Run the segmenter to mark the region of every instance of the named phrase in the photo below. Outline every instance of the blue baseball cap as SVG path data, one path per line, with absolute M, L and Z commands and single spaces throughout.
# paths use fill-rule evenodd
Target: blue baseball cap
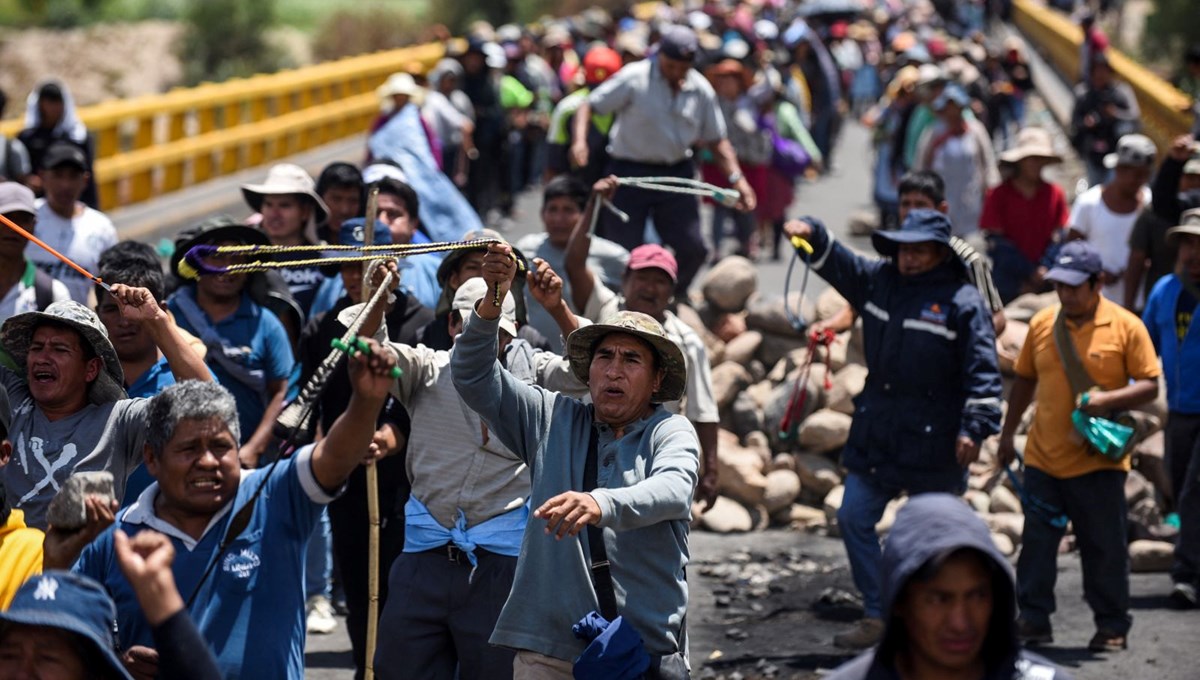
M 87 577 L 67 571 L 48 571 L 31 578 L 18 590 L 7 610 L 0 613 L 0 624 L 49 627 L 76 634 L 92 645 L 116 676 L 133 680 L 116 655 L 116 609 L 112 600 L 100 584 Z
M 1063 245 L 1055 259 L 1053 266 L 1044 276 L 1044 280 L 1061 283 L 1070 286 L 1078 286 L 1102 271 L 1103 267 L 1101 258 L 1098 252 L 1090 242 L 1083 240 L 1074 240 Z
M 699 50 L 698 38 L 694 30 L 686 26 L 674 24 L 662 28 L 659 52 L 672 59 L 689 62 L 693 61 Z
M 900 229 L 893 231 L 877 231 L 872 236 L 872 243 L 878 253 L 892 258 L 897 255 L 900 244 L 909 244 L 930 242 L 950 245 L 951 229 L 950 219 L 940 211 L 929 209 L 917 209 L 909 212 Z
M 339 245 L 360 247 L 364 245 L 365 217 L 356 217 L 344 221 L 339 229 L 338 240 Z M 372 245 L 391 245 L 392 241 L 388 225 L 381 221 L 377 221 Z
M 970 103 L 970 97 L 962 86 L 956 83 L 950 83 L 933 103 L 933 109 L 940 112 L 949 102 L 953 102 L 963 108 L 967 107 Z

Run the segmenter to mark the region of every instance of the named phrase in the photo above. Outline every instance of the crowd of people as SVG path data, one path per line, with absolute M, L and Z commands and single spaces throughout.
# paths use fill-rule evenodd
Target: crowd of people
M 283 162 L 240 190 L 250 220 L 213 216 L 176 235 L 172 256 L 126 239 L 96 204 L 91 142 L 64 83 L 47 82 L 30 95 L 26 130 L 2 148 L 0 214 L 62 255 L 0 226 L 0 677 L 53 665 L 64 677 L 303 678 L 305 634 L 331 633 L 344 613 L 358 676 L 449 678 L 688 678 L 688 525 L 717 499 L 720 416 L 703 333 L 676 314 L 702 267 L 732 253 L 759 260 L 803 257 L 849 304 L 813 330 L 840 334 L 859 324 L 869 372 L 841 460 L 848 473 L 838 524 L 866 616 L 831 642 L 864 654 L 831 677 L 1067 677 L 1021 645 L 1051 644 L 1057 550 L 1068 518 L 1079 542 L 1096 652 L 1125 650 L 1131 628 L 1124 486 L 1129 456 L 1104 457 L 1076 433 L 1073 417 L 1111 418 L 1154 399 L 1165 377 L 1170 504 L 1179 526 L 1171 599 L 1195 608 L 1200 577 L 1200 287 L 1200 154 L 1188 135 L 1162 153 L 1140 132 L 1136 98 L 1115 76 L 1103 37 L 1088 23 L 1068 139 L 1086 168 L 1086 188 L 1073 197 L 1045 175 L 1065 158 L 1052 131 L 1025 123 L 1034 84 L 1023 41 L 1003 31 L 1004 3 L 876 3 L 711 2 L 689 13 L 663 8 L 650 20 L 595 10 L 535 27 L 474 25 L 431 70 L 395 73 L 382 86 L 365 158 L 332 163 L 316 176 Z M 872 131 L 871 196 L 880 214 L 871 257 L 847 248 L 818 217 L 794 217 L 797 194 L 837 169 L 839 130 L 859 123 Z M 959 495 L 986 439 L 999 435 L 997 463 L 1006 468 L 1018 453 L 1013 435 L 1030 405 L 1037 407 L 1023 453 L 1025 489 L 1054 512 L 1028 513 L 1015 572 Z M 1027 293 L 1055 293 L 1059 303 L 1033 317 L 1006 397 L 995 350 L 1007 303 Z M 297 248 L 467 243 L 369 266 Z M 540 190 L 542 231 L 507 243 L 518 194 Z M 316 396 L 302 392 L 351 325 L 361 338 Z M 378 647 L 368 660 L 369 573 L 380 571 Z M 875 527 L 892 498 L 912 496 L 883 548 Z M 379 484 L 378 564 L 370 564 L 369 477 Z M 698 182 L 708 196 L 628 185 L 628 180 Z M 270 266 L 249 267 L 258 258 L 230 246 L 277 246 Z M 312 417 L 284 428 L 281 413 L 308 399 Z M 365 305 L 373 289 L 394 280 L 386 305 Z M 105 472 L 111 487 L 78 491 Z

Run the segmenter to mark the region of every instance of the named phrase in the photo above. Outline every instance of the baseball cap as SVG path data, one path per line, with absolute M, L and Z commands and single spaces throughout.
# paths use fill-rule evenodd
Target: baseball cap
M 86 156 L 81 148 L 71 142 L 56 142 L 49 147 L 44 158 L 43 167 L 47 169 L 54 169 L 66 165 L 71 165 L 81 170 L 87 170 L 88 166 Z
M 36 214 L 35 198 L 33 193 L 28 187 L 16 182 L 0 182 L 0 214 L 7 214 L 19 212 L 25 212 L 31 214 Z
M 678 272 L 678 266 L 675 257 L 661 245 L 653 244 L 645 244 L 635 248 L 631 251 L 627 269 L 633 271 L 651 268 L 659 268 L 668 274 L 673 282 L 677 282 Z
M 670 25 L 662 29 L 661 38 L 659 45 L 659 52 L 667 57 L 678 60 L 692 62 L 699 49 L 698 39 L 695 31 L 688 27 L 680 25 Z
M 1200 174 L 1200 156 L 1193 156 L 1186 161 L 1183 167 L 1182 174 L 1187 175 L 1196 175 Z
M 1157 150 L 1153 141 L 1141 134 L 1127 134 L 1118 139 L 1116 151 L 1105 155 L 1103 159 L 1104 167 L 1110 169 L 1120 166 L 1149 167 L 1154 164 Z
M 356 217 L 343 221 L 339 230 L 338 241 L 339 245 L 360 247 L 364 245 L 365 231 L 365 217 Z M 381 221 L 377 221 L 372 245 L 388 245 L 392 243 L 390 230 L 386 224 Z
M 491 304 L 493 293 L 490 287 L 482 277 L 474 277 L 463 283 L 456 291 L 452 304 L 452 309 L 459 312 L 465 320 L 475 308 L 475 303 L 483 297 L 485 304 Z M 516 319 L 516 302 L 510 290 L 506 295 L 501 307 L 501 314 L 498 322 L 499 328 L 513 337 L 517 336 Z
M 107 665 L 107 677 L 132 678 L 115 654 L 116 640 L 114 634 L 116 623 L 116 606 L 102 586 L 90 578 L 70 572 L 52 570 L 31 578 L 18 590 L 7 610 L 0 613 L 0 624 L 55 628 L 77 635 L 96 652 L 95 659 Z
M 970 104 L 970 98 L 966 91 L 961 86 L 956 83 L 950 83 L 932 105 L 935 111 L 940 111 L 950 102 L 954 102 L 959 106 L 965 108 Z
M 590 86 L 602 83 L 619 70 L 623 64 L 621 57 L 616 51 L 606 46 L 597 46 L 588 50 L 583 60 L 585 80 Z
M 1069 286 L 1078 286 L 1102 271 L 1102 262 L 1099 254 L 1090 242 L 1082 240 L 1075 240 L 1067 243 L 1061 248 L 1052 267 L 1043 278 L 1047 281 L 1062 283 Z

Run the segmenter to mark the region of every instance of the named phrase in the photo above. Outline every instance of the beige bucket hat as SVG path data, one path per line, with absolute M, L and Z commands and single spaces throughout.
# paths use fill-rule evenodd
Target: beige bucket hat
M 1026 158 L 1035 157 L 1045 159 L 1053 163 L 1062 163 L 1062 157 L 1055 151 L 1052 138 L 1049 132 L 1039 127 L 1028 127 L 1020 130 L 1017 135 L 1015 146 L 999 155 L 999 160 L 1004 163 L 1015 164 Z
M 1193 235 L 1200 236 L 1200 208 L 1184 211 L 1181 216 L 1179 225 L 1171 228 L 1166 233 L 1166 239 L 1168 243 L 1173 243 L 1178 240 L 1178 237 L 1185 235 Z
M 27 370 L 26 362 L 35 329 L 45 323 L 61 324 L 76 330 L 102 361 L 103 367 L 95 380 L 90 383 L 88 396 L 91 403 L 99 405 L 118 401 L 127 398 L 121 364 L 104 325 L 93 310 L 75 301 L 68 300 L 51 303 L 44 312 L 27 312 L 9 318 L 0 329 L 0 342 L 7 350 L 23 376 Z
M 567 339 L 567 354 L 572 372 L 583 384 L 588 384 L 591 364 L 595 348 L 604 337 L 612 333 L 626 333 L 644 340 L 653 347 L 665 372 L 661 387 L 650 397 L 653 403 L 671 402 L 680 399 L 685 392 L 687 375 L 684 356 L 679 346 L 667 336 L 661 324 L 649 315 L 626 310 L 614 314 L 601 323 L 585 326 L 574 331 Z
M 245 184 L 241 187 L 245 201 L 255 212 L 261 212 L 263 197 L 267 195 L 284 195 L 297 194 L 309 197 L 315 205 L 314 218 L 317 223 L 324 221 L 329 213 L 328 208 L 316 191 L 315 183 L 310 174 L 298 165 L 282 162 L 271 167 L 264 182 L 260 184 Z

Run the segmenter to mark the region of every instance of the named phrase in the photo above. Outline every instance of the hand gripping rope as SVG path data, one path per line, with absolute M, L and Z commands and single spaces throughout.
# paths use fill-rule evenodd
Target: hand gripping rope
M 662 177 L 633 177 L 617 178 L 618 185 L 659 192 L 693 195 L 711 199 L 727 207 L 734 207 L 740 198 L 740 193 L 732 189 L 719 187 L 702 181 L 690 178 L 664 176 Z M 601 198 L 598 202 L 590 219 L 589 234 L 594 234 L 598 222 L 601 206 L 613 212 L 622 222 L 629 223 L 630 216 L 619 209 L 610 200 Z
M 779 427 L 779 437 L 783 442 L 795 438 L 799 426 L 804 417 L 804 409 L 808 394 L 807 387 L 812 365 L 822 347 L 825 348 L 827 362 L 829 357 L 829 347 L 836 336 L 831 328 L 820 331 L 813 331 L 808 335 L 807 355 L 795 382 L 785 411 Z M 825 390 L 831 390 L 833 385 L 827 371 L 823 386 Z
M 387 297 L 388 292 L 397 281 L 396 274 L 389 272 L 380 287 L 356 315 L 341 338 L 332 341 L 333 349 L 318 367 L 297 398 L 282 411 L 276 422 L 275 434 L 285 441 L 280 447 L 280 454 L 261 475 L 261 480 L 251 497 L 232 517 L 216 554 L 197 583 L 187 602 L 187 608 L 191 607 L 203 586 L 232 543 L 243 533 L 252 518 L 256 503 L 279 462 L 290 455 L 298 443 L 300 435 L 305 431 L 314 406 L 323 392 L 331 374 L 339 365 L 343 356 L 354 353 L 346 350 L 361 350 L 368 345 L 357 336 L 372 309 Z M 393 371 L 393 376 L 397 377 L 398 366 Z

